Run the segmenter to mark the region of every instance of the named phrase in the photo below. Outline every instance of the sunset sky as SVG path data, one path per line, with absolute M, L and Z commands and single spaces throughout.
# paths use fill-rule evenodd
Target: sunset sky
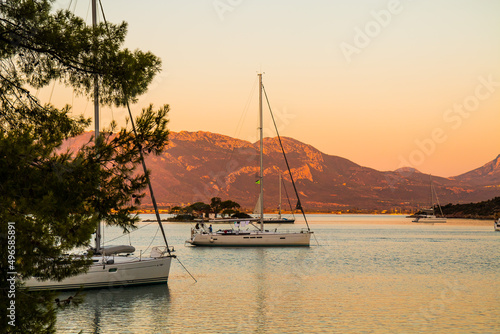
M 315 147 L 327 154 L 341 156 L 361 165 L 381 170 L 394 170 L 403 166 L 411 166 L 425 173 L 448 177 L 466 172 L 493 160 L 500 152 L 500 0 L 400 0 L 361 0 L 351 1 L 329 0 L 305 1 L 279 0 L 159 0 L 153 1 L 101 0 L 107 20 L 115 23 L 126 21 L 129 25 L 126 47 L 152 51 L 163 60 L 163 69 L 144 96 L 133 107 L 136 112 L 150 103 L 157 105 L 170 104 L 171 109 L 169 126 L 172 131 L 209 131 L 252 141 L 257 141 L 257 72 L 264 72 L 264 83 L 282 136 L 289 136 Z M 51 98 L 52 86 L 37 93 L 41 100 L 60 106 L 66 103 L 73 104 L 75 113 L 92 116 L 92 105 L 85 99 L 73 97 L 71 91 L 56 86 Z M 71 1 L 57 0 L 54 7 L 70 9 L 90 22 L 89 0 Z M 120 123 L 126 118 L 123 109 L 102 110 L 103 127 L 113 118 Z M 266 136 L 276 136 L 271 132 L 268 117 L 265 122 Z

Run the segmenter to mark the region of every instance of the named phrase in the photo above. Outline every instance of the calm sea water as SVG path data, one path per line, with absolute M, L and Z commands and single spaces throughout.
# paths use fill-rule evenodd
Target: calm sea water
M 500 333 L 500 232 L 494 232 L 492 222 L 452 220 L 447 224 L 431 225 L 415 224 L 400 216 L 311 215 L 308 219 L 316 237 L 310 248 L 200 248 L 183 246 L 189 236 L 191 224 L 165 223 L 165 228 L 180 260 L 199 281 L 194 282 L 177 261 L 173 261 L 168 285 L 161 285 L 88 291 L 84 302 L 78 307 L 65 307 L 58 314 L 58 333 L 108 333 Z M 140 223 L 140 229 L 129 237 L 137 250 L 145 250 L 156 235 L 153 245 L 162 245 L 156 224 Z M 105 234 L 106 241 L 122 234 L 115 229 L 106 228 Z M 284 230 L 304 227 L 300 220 L 294 225 L 281 226 Z M 129 236 L 110 242 L 128 244 Z

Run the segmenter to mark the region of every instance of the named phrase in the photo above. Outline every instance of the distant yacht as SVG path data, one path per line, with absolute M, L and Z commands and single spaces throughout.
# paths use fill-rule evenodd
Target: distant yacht
M 434 212 L 433 208 L 429 209 L 423 209 L 413 215 L 407 217 L 409 218 L 413 218 L 415 219 L 411 222 L 418 223 L 444 223 L 448 222 L 446 217 L 437 217 Z
M 281 204 L 281 192 L 282 178 L 281 173 L 282 172 L 278 173 L 279 194 L 278 211 L 278 217 L 276 217 L 264 218 L 264 224 L 292 224 L 295 222 L 295 218 L 290 218 L 282 217 Z M 260 195 L 258 200 L 253 213 L 256 214 L 260 214 L 260 206 L 261 202 L 260 199 Z
M 430 185 L 431 199 L 430 208 L 421 210 L 415 214 L 407 217 L 408 218 L 415 218 L 411 222 L 418 223 L 447 223 L 447 218 L 443 214 L 438 200 L 437 195 L 433 186 L 432 181 L 431 175 L 429 175 L 430 179 Z M 440 211 L 440 217 L 436 216 L 435 212 L 434 205 L 437 202 L 438 207 Z M 434 194 L 436 198 L 436 202 L 434 200 Z

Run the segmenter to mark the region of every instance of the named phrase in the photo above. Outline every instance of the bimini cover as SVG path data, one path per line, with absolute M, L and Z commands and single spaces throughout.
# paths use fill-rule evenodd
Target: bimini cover
M 129 254 L 127 253 L 132 253 L 135 251 L 135 247 L 128 245 L 117 245 L 115 246 L 107 246 L 102 248 L 102 254 L 105 255 L 112 255 L 124 253 Z

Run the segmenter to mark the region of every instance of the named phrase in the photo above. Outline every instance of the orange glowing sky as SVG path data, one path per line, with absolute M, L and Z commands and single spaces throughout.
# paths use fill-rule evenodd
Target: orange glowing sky
M 282 135 L 292 137 L 311 145 L 328 154 L 341 156 L 361 165 L 381 170 L 393 170 L 408 164 L 423 172 L 441 176 L 454 176 L 478 167 L 495 158 L 500 152 L 500 0 L 344 1 L 337 0 L 299 1 L 230 0 L 154 1 L 101 0 L 107 20 L 115 23 L 123 21 L 129 22 L 128 48 L 150 50 L 163 60 L 163 71 L 154 81 L 149 90 L 134 107 L 136 112 L 151 102 L 156 105 L 171 104 L 170 129 L 174 131 L 209 131 L 252 141 L 257 139 L 257 92 L 251 93 L 256 86 L 257 72 L 264 71 L 264 83 Z M 92 116 L 92 106 L 86 99 L 74 97 L 70 90 L 56 86 L 53 93 L 51 86 L 37 93 L 40 99 L 57 105 L 72 104 L 74 112 Z M 55 2 L 55 8 L 69 8 L 90 22 L 89 1 L 60 1 Z M 102 109 L 102 126 L 113 118 L 119 122 L 126 116 L 122 109 Z M 266 134 L 272 137 L 269 122 L 265 120 Z

